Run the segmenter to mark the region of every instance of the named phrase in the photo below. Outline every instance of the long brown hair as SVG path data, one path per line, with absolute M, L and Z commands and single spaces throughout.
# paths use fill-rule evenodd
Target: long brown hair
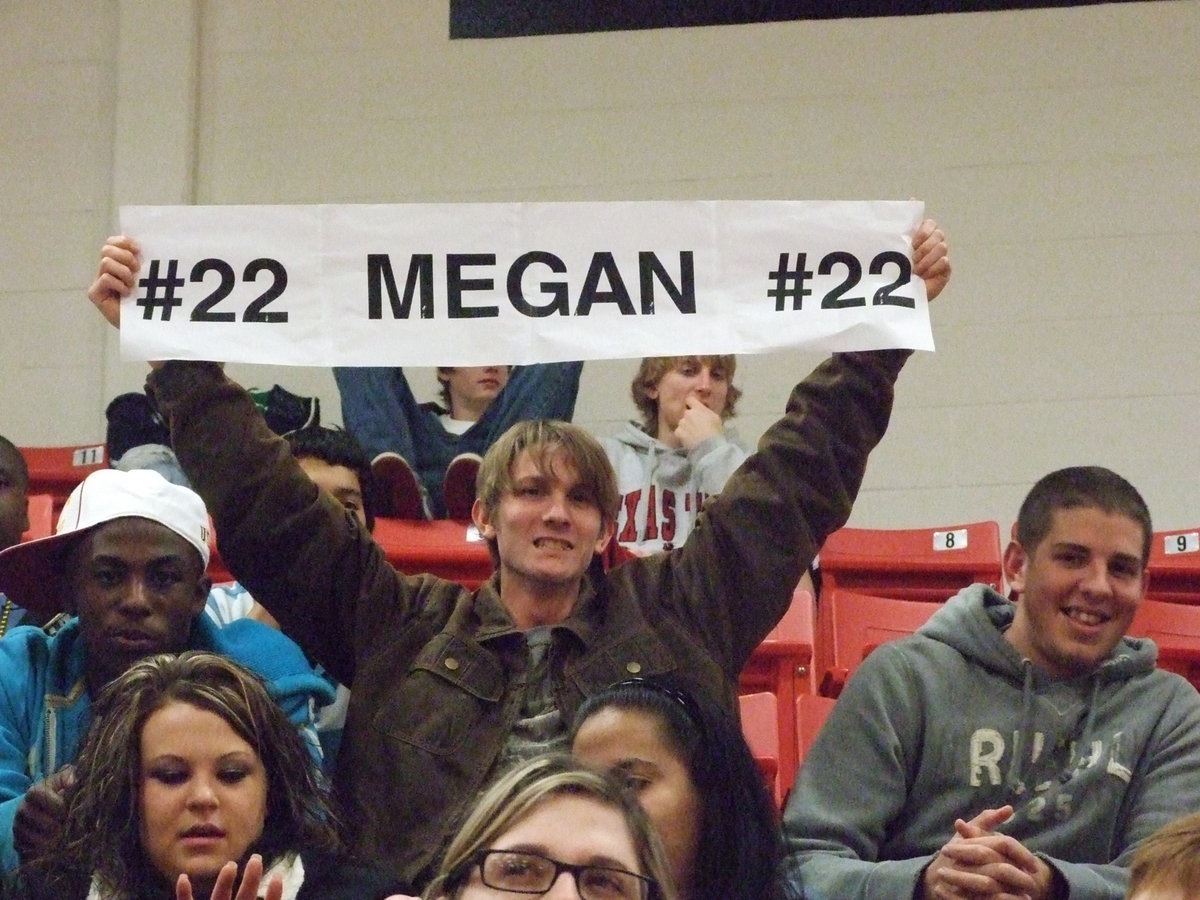
M 253 849 L 262 854 L 267 865 L 290 850 L 313 849 L 334 852 L 341 848 L 322 776 L 304 738 L 271 696 L 259 676 L 220 655 L 190 650 L 179 655 L 163 654 L 140 660 L 106 686 L 93 703 L 93 720 L 75 763 L 76 783 L 67 796 L 67 815 L 58 851 L 33 863 L 22 874 L 48 886 L 85 875 L 95 876 L 105 896 L 122 900 L 137 896 L 146 884 L 161 880 L 147 859 L 140 838 L 141 733 L 146 721 L 156 711 L 177 701 L 217 715 L 257 752 L 267 777 L 267 806 L 263 835 Z

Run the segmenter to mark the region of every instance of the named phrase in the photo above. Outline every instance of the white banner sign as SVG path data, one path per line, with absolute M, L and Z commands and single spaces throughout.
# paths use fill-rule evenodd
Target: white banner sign
M 911 238 L 924 212 L 920 202 L 622 202 L 195 207 L 123 207 L 120 229 L 142 243 L 142 265 L 135 291 L 122 308 L 121 353 L 129 359 L 201 359 L 293 365 L 487 365 L 691 354 L 752 353 L 787 348 L 829 351 L 892 348 L 933 349 L 924 284 L 911 274 Z

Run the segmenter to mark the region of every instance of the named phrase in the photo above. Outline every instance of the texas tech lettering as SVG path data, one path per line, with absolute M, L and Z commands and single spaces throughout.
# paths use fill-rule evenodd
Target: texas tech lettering
M 701 492 L 678 492 L 667 489 L 659 491 L 656 485 L 623 494 L 616 541 L 623 544 L 661 545 L 660 549 L 671 549 L 681 529 L 685 534 L 691 529 L 683 526 L 688 526 L 702 505 L 707 495 Z

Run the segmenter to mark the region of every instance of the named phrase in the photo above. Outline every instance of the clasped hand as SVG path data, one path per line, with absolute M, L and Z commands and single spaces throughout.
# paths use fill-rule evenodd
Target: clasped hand
M 1013 807 L 985 810 L 969 821 L 956 820 L 954 834 L 923 873 L 921 896 L 927 900 L 976 900 L 981 897 L 990 900 L 1052 900 L 1053 872 L 1048 864 L 1014 838 L 993 831 L 1013 815 Z

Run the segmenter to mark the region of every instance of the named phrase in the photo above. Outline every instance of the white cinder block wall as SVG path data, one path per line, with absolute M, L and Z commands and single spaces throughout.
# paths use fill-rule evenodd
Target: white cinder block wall
M 1105 4 L 1078 8 L 450 42 L 446 0 L 374 0 L 337 4 L 272 0 L 9 0 L 0 6 L 0 305 L 0 432 L 22 445 L 101 441 L 106 400 L 141 383 L 143 366 L 118 361 L 115 339 L 82 298 L 120 203 L 266 203 L 656 199 L 840 199 L 921 197 L 951 235 L 955 279 L 932 313 L 939 352 L 915 357 L 902 377 L 893 425 L 873 458 L 852 523 L 883 528 L 996 519 L 1005 533 L 1028 484 L 1050 468 L 1080 462 L 1109 464 L 1139 485 L 1163 529 L 1200 525 L 1200 353 L 1200 0 Z M 773 354 L 741 359 L 742 436 L 755 440 L 780 409 L 789 387 L 817 361 L 812 354 Z M 587 366 L 576 421 L 608 434 L 633 412 L 626 394 L 632 361 Z M 242 382 L 319 394 L 328 421 L 340 420 L 336 391 L 328 371 L 235 366 Z M 433 396 L 433 372 L 411 373 Z

